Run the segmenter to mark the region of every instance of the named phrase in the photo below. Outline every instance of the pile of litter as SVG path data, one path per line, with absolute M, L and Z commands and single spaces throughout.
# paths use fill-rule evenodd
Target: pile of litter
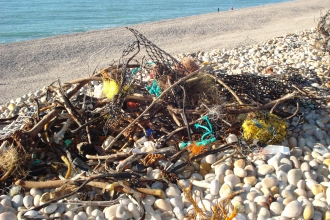
M 209 53 L 199 52 L 179 55 L 175 58 L 158 47 L 134 29 L 128 28 L 137 39 L 127 47 L 118 61 L 88 77 L 63 84 L 57 81 L 33 94 L 29 94 L 0 107 L 0 121 L 9 123 L 0 133 L 0 155 L 1 187 L 4 193 L 0 197 L 0 219 L 82 219 L 246 219 L 289 218 L 320 219 L 329 217 L 330 192 L 328 188 L 330 156 L 330 129 L 329 104 L 330 94 L 328 44 L 329 23 L 327 14 L 321 20 L 318 28 L 275 38 L 263 43 L 233 50 L 215 50 Z

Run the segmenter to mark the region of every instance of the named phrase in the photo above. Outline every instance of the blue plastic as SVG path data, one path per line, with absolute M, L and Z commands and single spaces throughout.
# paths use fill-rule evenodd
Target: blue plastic
M 146 86 L 146 88 L 151 95 L 155 94 L 156 97 L 159 97 L 161 93 L 161 89 L 159 85 L 157 84 L 157 80 L 154 80 L 152 85 L 150 86 Z

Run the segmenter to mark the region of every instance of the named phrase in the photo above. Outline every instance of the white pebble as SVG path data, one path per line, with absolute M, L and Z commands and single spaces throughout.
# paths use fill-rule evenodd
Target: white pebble
M 218 195 L 219 195 L 220 185 L 219 180 L 217 179 L 213 179 L 210 184 L 211 184 L 210 187 L 210 193 L 215 196 Z
M 30 210 L 28 211 L 23 215 L 30 218 L 35 218 L 39 213 L 39 212 L 34 210 Z
M 166 200 L 162 199 L 157 199 L 154 204 L 154 206 L 156 209 L 160 209 L 162 211 L 172 211 L 172 207 L 170 203 Z
M 302 207 L 301 203 L 295 200 L 286 205 L 281 215 L 281 216 L 289 218 L 295 218 L 299 216 L 302 212 Z
M 173 212 L 177 218 L 177 219 L 182 220 L 180 219 L 184 219 L 184 214 L 182 210 L 183 209 L 181 209 L 178 207 L 174 207 Z
M 211 164 L 215 163 L 216 159 L 216 156 L 214 154 L 210 154 L 205 157 L 205 161 L 209 164 Z
M 1 204 L 5 207 L 12 207 L 11 199 L 7 198 L 1 200 Z
M 180 207 L 178 208 L 183 209 L 184 207 L 181 196 L 178 196 L 174 197 L 169 200 L 172 206 L 175 207 Z
M 97 209 L 94 209 L 91 214 L 91 215 L 95 217 L 99 216 L 103 218 L 104 218 L 104 214 L 101 210 Z
M 63 218 L 64 219 L 68 219 L 72 220 L 74 218 L 75 214 L 73 211 L 68 211 L 64 213 Z
M 87 220 L 88 217 L 86 213 L 87 212 L 81 211 L 76 215 L 79 215 L 82 220 Z
M 12 207 L 16 208 L 16 209 L 21 206 L 23 205 L 23 196 L 19 194 L 17 195 L 16 195 L 12 198 L 11 203 L 12 203 Z
M 181 194 L 180 190 L 175 186 L 170 186 L 166 189 L 165 193 L 167 197 L 173 197 L 177 196 Z
M 33 198 L 34 200 L 33 196 L 29 195 L 26 195 L 23 199 L 23 203 L 26 208 L 31 208 L 29 207 L 33 206 Z
M 51 204 L 47 206 L 43 209 L 44 211 L 44 213 L 49 214 L 54 213 L 58 206 L 56 205 L 58 204 L 51 203 L 53 204 Z
M 131 203 L 129 204 L 128 205 L 128 209 L 132 214 L 133 218 L 138 219 L 140 218 L 140 213 L 137 208 L 135 204 Z
M 119 219 L 131 219 L 132 217 L 132 213 L 125 207 L 127 206 L 121 205 L 117 207 L 116 213 L 116 217 Z
M 0 215 L 0 220 L 17 220 L 17 216 L 14 214 L 10 212 L 5 212 L 1 214 Z

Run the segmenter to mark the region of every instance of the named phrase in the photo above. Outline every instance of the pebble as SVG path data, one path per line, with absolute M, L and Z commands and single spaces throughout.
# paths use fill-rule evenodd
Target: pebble
M 236 167 L 233 169 L 234 175 L 235 175 L 240 178 L 243 178 L 247 176 L 247 172 L 242 168 L 238 167 Z
M 266 164 L 261 164 L 263 165 L 259 165 L 257 168 L 257 174 L 263 176 L 264 176 L 271 173 L 275 170 L 273 166 Z
M 56 205 L 58 204 L 53 203 L 47 206 L 43 209 L 44 213 L 49 214 L 54 213 L 58 206 Z
M 155 204 L 154 202 L 154 207 L 163 211 L 172 211 L 172 207 L 170 203 L 166 200 L 162 199 L 156 199 Z
M 301 179 L 302 179 L 302 171 L 299 169 L 293 169 L 289 171 L 288 174 L 288 182 L 293 185 L 296 186 L 297 186 L 298 181 Z
M 302 212 L 303 209 L 301 203 L 295 200 L 293 201 L 292 201 L 286 205 L 281 215 L 281 216 L 289 218 L 295 218 L 299 216 Z
M 174 197 L 180 194 L 181 193 L 179 189 L 177 187 L 173 186 L 169 186 L 166 190 L 165 193 L 167 197 Z
M 209 154 L 211 155 L 207 155 L 205 159 L 205 160 L 208 164 L 212 164 L 216 162 L 216 156 L 213 154 Z
M 234 188 L 234 186 L 236 186 L 239 182 L 240 184 L 240 178 L 237 176 L 233 174 L 228 174 L 230 175 L 226 175 L 224 178 L 224 182 L 230 186 L 232 187 L 230 188 Z
M 220 193 L 220 198 L 224 198 L 229 196 L 233 191 L 232 189 L 228 184 L 225 183 L 221 186 L 220 190 L 219 195 Z
M 117 207 L 116 212 L 116 217 L 119 219 L 131 219 L 132 217 L 132 213 L 128 210 L 129 209 L 125 207 L 127 206 L 121 205 Z
M 257 178 L 254 176 L 247 176 L 249 177 L 245 177 L 243 181 L 244 181 L 245 184 L 248 184 L 252 186 L 256 186 L 255 185 L 257 182 Z
M 210 184 L 210 192 L 211 194 L 217 196 L 215 195 L 219 195 L 220 185 L 219 180 L 217 179 L 213 179 Z
M 273 187 L 278 185 L 278 180 L 276 178 L 272 177 L 267 177 L 269 178 L 264 178 L 262 181 L 262 186 L 268 189 L 272 188 Z
M 23 199 L 23 203 L 26 208 L 31 208 L 29 207 L 33 206 L 33 199 L 34 199 L 32 195 L 26 195 Z
M 17 208 L 23 205 L 23 196 L 21 195 L 15 195 L 12 199 L 11 201 L 12 205 L 13 208 Z
M 5 213 L 1 213 L 0 216 L 0 220 L 17 220 L 17 216 L 14 214 L 10 212 L 3 212 Z

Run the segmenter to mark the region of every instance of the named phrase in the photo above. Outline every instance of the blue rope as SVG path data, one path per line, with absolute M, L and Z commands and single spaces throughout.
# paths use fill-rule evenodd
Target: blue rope
M 161 93 L 161 89 L 159 85 L 158 85 L 156 80 L 154 80 L 152 85 L 150 86 L 146 86 L 146 88 L 151 95 L 155 94 L 157 98 L 158 97 L 159 97 Z

